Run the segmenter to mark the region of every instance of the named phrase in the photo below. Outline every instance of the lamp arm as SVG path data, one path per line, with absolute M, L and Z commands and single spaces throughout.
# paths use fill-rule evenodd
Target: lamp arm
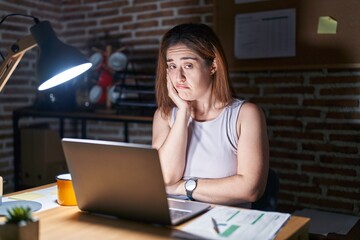
M 0 67 L 0 93 L 7 82 L 20 61 L 25 53 L 29 50 L 36 46 L 37 44 L 35 40 L 32 35 L 28 35 L 18 41 L 10 47 L 9 52 L 5 59 L 2 63 Z

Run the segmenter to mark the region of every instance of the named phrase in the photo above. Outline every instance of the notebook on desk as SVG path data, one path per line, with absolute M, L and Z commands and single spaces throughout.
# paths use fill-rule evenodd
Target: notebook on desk
M 78 206 L 80 210 L 92 213 L 104 214 L 137 221 L 143 221 L 157 224 L 168 225 L 176 225 L 185 221 L 209 209 L 209 204 L 176 199 L 168 199 L 166 192 L 164 182 L 157 150 L 148 145 L 95 140 L 91 140 L 68 138 L 62 138 L 62 144 L 69 171 L 72 177 L 73 184 Z

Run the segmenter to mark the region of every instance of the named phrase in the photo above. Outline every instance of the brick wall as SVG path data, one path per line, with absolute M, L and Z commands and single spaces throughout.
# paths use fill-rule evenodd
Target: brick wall
M 359 189 L 360 137 L 360 111 L 359 107 L 360 77 L 360 71 L 339 71 L 335 72 L 319 71 L 309 72 L 286 72 L 234 74 L 233 78 L 239 96 L 243 97 L 260 105 L 266 114 L 270 141 L 270 166 L 279 173 L 281 186 L 280 197 L 280 209 L 287 211 L 300 207 L 308 207 L 359 214 L 360 193 Z
M 239 97 L 251 100 L 263 108 L 267 118 L 271 150 L 270 165 L 279 173 L 281 186 L 279 201 L 279 209 L 283 211 L 292 211 L 297 208 L 308 207 L 360 215 L 360 143 L 360 70 L 342 70 L 332 71 L 324 69 L 320 71 L 231 73 Z M 49 20 L 62 40 L 77 47 L 87 55 L 91 54 L 90 45 L 99 39 L 117 46 L 126 46 L 129 54 L 140 56 L 155 56 L 161 36 L 168 29 L 177 23 L 191 21 L 212 24 L 212 0 L 183 0 L 175 1 L 137 0 L 99 1 L 87 0 L 39 1 L 24 1 L 0 1 L 0 14 L 18 12 L 36 15 L 43 20 Z M 11 115 L 13 109 L 30 104 L 34 101 L 36 94 L 36 83 L 33 76 L 34 58 L 36 52 L 32 50 L 22 61 L 0 96 L 0 174 L 8 179 L 7 190 L 11 191 L 13 164 Z M 32 23 L 23 19 L 16 19 L 0 26 L 1 50 L 5 51 L 4 46 L 9 46 L 14 39 L 24 34 Z M 121 124 L 105 122 L 93 122 L 89 128 L 89 138 L 107 139 L 119 141 L 123 140 Z M 131 124 L 131 142 L 151 143 L 151 126 L 142 124 Z M 69 135 L 73 133 L 73 122 L 67 122 Z M 36 120 L 29 119 L 22 124 L 27 124 Z

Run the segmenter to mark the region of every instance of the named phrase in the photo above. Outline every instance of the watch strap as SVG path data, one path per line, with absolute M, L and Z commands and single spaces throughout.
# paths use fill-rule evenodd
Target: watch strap
M 192 178 L 188 179 L 185 183 L 185 188 L 187 197 L 192 201 L 194 201 L 195 200 L 192 195 L 193 195 L 193 191 L 196 189 L 197 185 L 197 180 L 199 179 L 195 178 Z M 191 180 L 195 182 L 195 188 L 191 190 L 188 190 L 186 187 L 186 183 Z

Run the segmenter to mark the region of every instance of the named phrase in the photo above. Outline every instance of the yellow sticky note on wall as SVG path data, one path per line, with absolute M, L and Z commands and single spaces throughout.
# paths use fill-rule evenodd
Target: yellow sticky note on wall
M 320 34 L 336 34 L 337 32 L 337 21 L 331 17 L 329 16 L 323 16 L 319 17 L 319 19 L 317 33 Z

